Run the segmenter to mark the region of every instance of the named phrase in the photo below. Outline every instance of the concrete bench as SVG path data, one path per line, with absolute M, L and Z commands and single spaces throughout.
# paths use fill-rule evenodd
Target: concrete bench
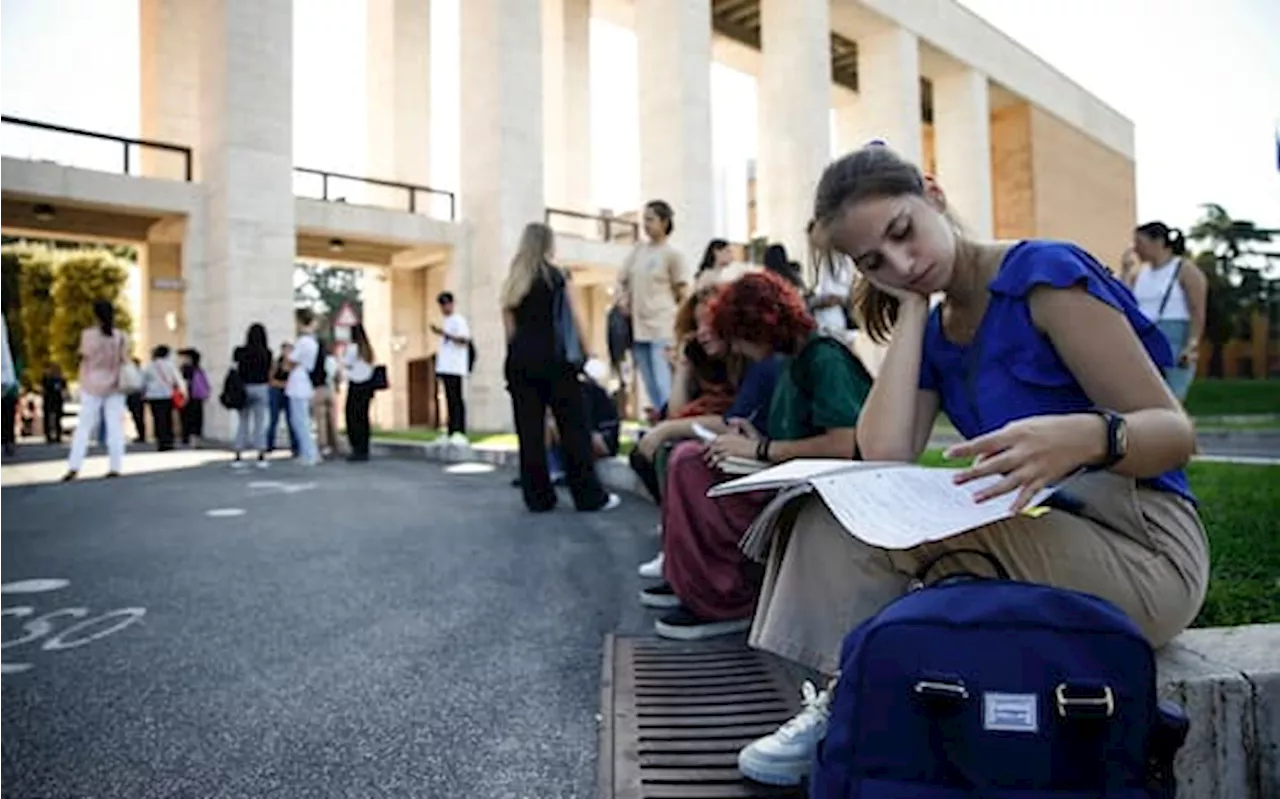
M 1189 630 L 1157 654 L 1161 695 L 1183 705 L 1192 723 L 1188 739 L 1177 760 L 1179 799 L 1280 799 L 1280 624 Z M 374 442 L 378 450 L 387 455 L 448 462 L 481 461 L 508 468 L 518 468 L 518 453 L 508 448 L 467 447 L 436 442 L 428 443 Z M 611 490 L 649 497 L 624 457 L 602 460 L 597 467 L 603 483 Z
M 1191 730 L 1176 763 L 1180 799 L 1280 799 L 1280 623 L 1224 628 L 1190 629 L 1158 653 L 1161 696 L 1181 703 L 1191 720 Z

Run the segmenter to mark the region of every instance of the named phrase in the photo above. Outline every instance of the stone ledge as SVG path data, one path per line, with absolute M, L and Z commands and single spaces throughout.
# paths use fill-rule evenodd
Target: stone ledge
M 1226 628 L 1204 628 L 1187 631 L 1158 652 L 1160 696 L 1180 702 L 1191 720 L 1191 729 L 1176 762 L 1180 799 L 1280 799 L 1280 623 Z M 373 443 L 376 454 L 449 463 L 479 461 L 510 469 L 518 469 L 518 453 L 508 448 L 475 447 L 437 442 L 402 442 L 382 440 Z M 648 499 L 647 493 L 623 456 L 599 462 L 600 479 L 610 490 L 627 492 Z

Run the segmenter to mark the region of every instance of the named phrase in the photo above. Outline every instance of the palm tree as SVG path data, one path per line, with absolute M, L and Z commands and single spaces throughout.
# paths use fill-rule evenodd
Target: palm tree
M 1204 204 L 1205 215 L 1189 230 L 1188 240 L 1204 247 L 1192 257 L 1208 278 L 1209 289 L 1205 336 L 1214 346 L 1208 370 L 1211 376 L 1222 376 L 1222 347 L 1235 336 L 1247 336 L 1249 323 L 1255 311 L 1265 311 L 1273 300 L 1280 296 L 1280 280 L 1269 274 L 1271 264 L 1280 262 L 1280 255 L 1263 248 L 1280 235 L 1280 231 L 1259 228 L 1253 221 L 1233 219 L 1220 204 Z

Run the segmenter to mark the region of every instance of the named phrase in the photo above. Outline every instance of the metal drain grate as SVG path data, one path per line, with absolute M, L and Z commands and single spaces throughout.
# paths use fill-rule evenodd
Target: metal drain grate
M 802 796 L 802 791 L 771 788 L 744 780 L 736 766 L 738 750 L 755 739 L 771 732 L 799 710 L 798 691 L 793 681 L 765 656 L 738 643 L 719 641 L 682 643 L 658 638 L 610 637 L 606 640 L 602 681 L 602 725 L 600 747 L 600 794 L 610 799 L 703 799 Z

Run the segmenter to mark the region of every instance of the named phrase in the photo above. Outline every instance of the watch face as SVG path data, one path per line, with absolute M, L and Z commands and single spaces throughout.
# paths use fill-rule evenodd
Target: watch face
M 1115 451 L 1115 455 L 1117 459 L 1125 457 L 1127 453 L 1127 424 L 1123 417 L 1117 416 L 1115 423 L 1115 431 L 1113 437 L 1113 444 Z

